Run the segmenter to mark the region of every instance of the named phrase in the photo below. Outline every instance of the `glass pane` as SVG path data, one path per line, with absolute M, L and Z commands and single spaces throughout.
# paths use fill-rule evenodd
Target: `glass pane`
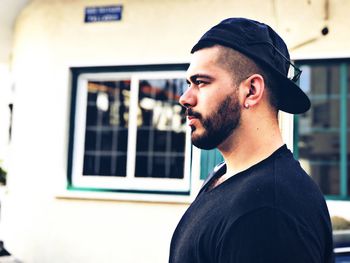
M 319 185 L 324 194 L 329 195 L 340 195 L 340 98 L 340 71 L 338 65 L 318 65 L 316 66 L 303 66 L 303 74 L 300 83 L 303 90 L 307 92 L 311 100 L 312 106 L 310 110 L 304 114 L 299 115 L 297 128 L 298 134 L 298 139 L 297 143 L 298 149 L 298 157 L 303 167 L 313 178 Z
M 304 90 L 308 91 L 311 97 L 325 97 L 330 96 L 339 95 L 340 87 L 339 83 L 340 79 L 340 72 L 339 65 L 333 64 L 335 65 L 321 65 L 305 66 L 301 67 L 303 71 L 301 78 L 300 83 L 303 89 Z M 302 84 L 306 77 L 308 80 L 310 87 L 306 87 Z
M 340 194 L 340 190 L 339 185 L 340 181 L 340 170 L 339 137 L 339 133 L 330 133 L 317 132 L 307 135 L 301 135 L 298 142 L 299 150 L 299 159 L 302 166 L 313 178 L 319 185 L 323 193 L 329 195 L 336 195 Z
M 85 144 L 84 155 L 83 176 L 96 176 L 100 175 L 107 176 L 126 176 L 126 166 L 127 146 L 128 134 L 127 130 L 128 126 L 129 101 L 130 95 L 130 80 L 122 80 L 118 81 L 99 81 L 101 82 L 91 81 L 88 82 L 88 98 L 86 118 Z
M 175 178 L 179 179 L 183 178 L 183 163 L 184 161 L 183 156 L 168 156 L 164 157 L 164 156 L 158 154 L 153 156 L 149 154 L 142 156 L 140 153 L 136 158 L 136 162 L 137 162 L 135 174 L 140 175 L 148 174 L 152 175 L 152 178 Z M 137 176 L 140 177 L 145 177 L 143 176 Z
M 181 94 L 186 85 L 185 79 L 145 79 L 139 81 L 139 100 L 138 105 L 139 109 L 138 120 L 136 154 L 136 162 L 135 177 L 142 177 L 167 178 L 183 178 L 185 154 L 185 140 L 186 120 L 184 114 L 184 109 L 179 105 L 178 101 Z

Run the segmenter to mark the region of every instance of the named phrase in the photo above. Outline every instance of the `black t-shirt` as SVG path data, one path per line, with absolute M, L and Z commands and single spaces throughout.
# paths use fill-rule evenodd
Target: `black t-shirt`
M 316 184 L 312 180 L 304 171 L 293 157 L 292 153 L 284 145 L 266 159 L 251 167 L 229 178 L 215 188 L 210 189 L 209 186 L 214 179 L 225 173 L 226 169 L 225 165 L 215 172 L 211 180 L 204 185 L 199 194 L 183 216 L 174 232 L 170 249 L 169 263 L 325 263 L 333 262 L 332 230 L 328 210 L 324 198 Z

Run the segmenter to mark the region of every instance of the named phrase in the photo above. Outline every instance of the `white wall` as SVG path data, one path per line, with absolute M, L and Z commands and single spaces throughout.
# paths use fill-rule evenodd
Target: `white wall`
M 13 126 L 13 139 L 11 147 L 11 161 L 7 191 L 3 202 L 0 234 L 10 252 L 27 263 L 71 263 L 88 262 L 154 263 L 167 261 L 170 238 L 175 226 L 188 205 L 182 204 L 71 199 L 56 199 L 57 192 L 64 187 L 66 176 L 70 94 L 69 77 L 69 66 L 87 66 L 169 62 L 184 62 L 189 60 L 189 49 L 207 28 L 229 16 L 244 16 L 261 20 L 270 24 L 293 46 L 319 33 L 325 22 L 323 18 L 323 1 L 287 0 L 267 1 L 253 0 L 245 2 L 238 0 L 227 1 L 223 0 L 154 0 L 142 1 L 124 0 L 117 2 L 124 5 L 122 22 L 83 24 L 84 7 L 117 3 L 104 0 L 36 0 L 23 10 L 16 24 L 12 66 L 15 88 Z M 294 51 L 293 56 L 321 56 L 347 53 L 349 40 L 345 24 L 350 22 L 345 10 L 349 10 L 350 2 L 343 0 L 333 0 L 329 19 L 330 35 Z

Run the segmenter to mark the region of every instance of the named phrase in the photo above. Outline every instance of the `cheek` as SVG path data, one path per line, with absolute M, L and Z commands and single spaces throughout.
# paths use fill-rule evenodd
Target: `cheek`
M 218 102 L 222 101 L 223 97 L 219 95 L 221 91 L 220 90 L 216 90 L 216 92 L 215 92 L 207 90 L 205 91 L 204 91 L 198 96 L 198 100 L 201 108 L 205 110 L 209 110 L 213 107 L 218 104 Z

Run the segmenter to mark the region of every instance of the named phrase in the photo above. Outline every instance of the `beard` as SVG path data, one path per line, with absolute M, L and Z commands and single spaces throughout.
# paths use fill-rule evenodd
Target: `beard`
M 201 149 L 209 150 L 215 148 L 223 142 L 227 138 L 228 138 L 239 125 L 241 116 L 241 108 L 238 100 L 235 94 L 231 94 L 233 95 L 226 97 L 218 107 L 208 117 L 204 117 L 198 112 L 194 112 L 190 107 L 188 110 L 187 115 L 197 117 L 203 127 L 204 131 L 202 134 L 195 134 L 196 127 L 191 125 L 192 131 L 191 138 L 193 145 Z

